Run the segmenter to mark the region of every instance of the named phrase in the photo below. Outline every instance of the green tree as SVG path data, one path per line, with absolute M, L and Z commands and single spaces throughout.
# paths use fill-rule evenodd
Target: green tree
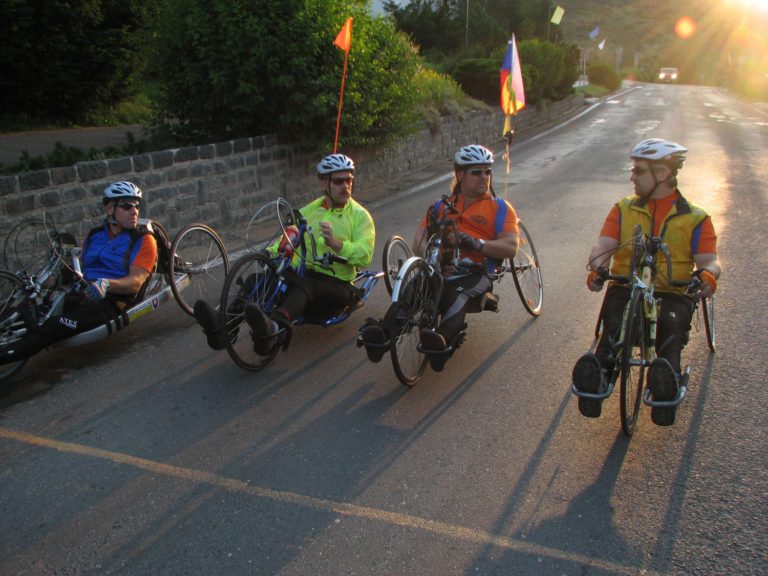
M 77 2 L 66 0 L 0 0 L 0 12 L 3 16 L 4 28 L 0 41 L 0 96 L 2 115 L 6 117 L 25 117 L 48 121 L 78 121 L 94 108 L 115 104 L 126 97 L 139 64 L 145 2 L 141 0 L 84 0 Z
M 354 17 L 343 108 L 340 143 L 349 146 L 378 142 L 397 136 L 413 119 L 416 95 L 409 89 L 420 63 L 416 50 L 403 34 L 397 32 L 389 20 L 368 15 L 366 0 L 164 0 L 157 18 L 155 52 L 149 72 L 158 82 L 155 127 L 172 135 L 178 141 L 189 143 L 275 132 L 308 145 L 333 142 L 344 55 L 332 42 L 347 17 Z

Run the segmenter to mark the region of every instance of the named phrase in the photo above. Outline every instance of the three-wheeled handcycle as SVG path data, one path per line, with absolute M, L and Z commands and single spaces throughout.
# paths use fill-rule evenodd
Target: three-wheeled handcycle
M 312 230 L 306 219 L 282 197 L 263 205 L 251 218 L 246 231 L 247 252 L 236 261 L 227 276 L 221 296 L 219 312 L 222 324 L 225 328 L 226 348 L 233 361 L 244 370 L 257 371 L 268 365 L 280 350 L 288 347 L 294 327 L 303 324 L 314 324 L 326 327 L 341 323 L 366 302 L 384 272 L 360 271 L 353 281 L 360 293 L 352 305 L 317 317 L 306 316 L 295 319 L 287 326 L 266 355 L 256 352 L 245 318 L 246 305 L 255 304 L 269 318 L 283 300 L 289 285 L 286 279 L 288 271 L 301 277 L 307 272 L 308 264 L 329 270 L 334 262 L 347 263 L 345 259 L 331 252 L 318 255 Z
M 379 345 L 389 350 L 394 371 L 400 381 L 409 386 L 418 382 L 424 373 L 428 359 L 420 341 L 421 330 L 434 330 L 440 322 L 439 304 L 443 286 L 445 269 L 449 266 L 459 275 L 462 269 L 473 270 L 466 263 L 460 262 L 458 249 L 451 246 L 447 239 L 455 233 L 456 220 L 445 218 L 432 224 L 430 228 L 435 231 L 428 240 L 425 257 L 414 256 L 404 239 L 396 234 L 387 240 L 383 252 L 383 264 L 385 283 L 391 295 L 391 309 L 396 313 L 388 315 L 387 332 L 390 336 L 389 340 Z M 517 292 L 526 311 L 535 318 L 541 313 L 543 301 L 543 287 L 540 263 L 530 235 L 522 221 L 518 220 L 519 236 L 518 252 L 514 258 L 473 265 L 483 267 L 483 271 L 490 276 L 494 284 L 498 284 L 508 272 L 512 273 Z M 498 311 L 498 295 L 490 291 L 468 308 L 467 312 Z M 452 354 L 455 346 L 449 346 L 443 353 Z M 441 200 L 450 208 L 448 197 Z M 357 345 L 364 345 L 360 334 Z
M 58 231 L 50 218 L 45 217 L 24 219 L 10 231 L 3 244 L 3 268 L 0 272 L 0 351 L 35 331 L 52 318 L 61 314 L 66 298 L 84 287 L 80 266 L 80 250 L 71 234 Z M 158 259 L 154 270 L 127 308 L 114 318 L 90 329 L 53 343 L 50 347 L 69 347 L 91 343 L 107 337 L 139 318 L 158 309 L 161 304 L 173 297 L 186 313 L 192 315 L 192 305 L 200 297 L 216 304 L 229 267 L 229 259 L 223 243 L 215 231 L 207 225 L 195 223 L 183 227 L 171 242 L 164 228 L 156 221 L 141 218 L 138 225 L 154 236 L 158 247 Z M 29 358 L 24 357 L 0 365 L 0 384 L 23 367 Z
M 629 298 L 625 307 L 619 333 L 612 342 L 610 358 L 612 369 L 609 375 L 606 390 L 592 393 L 578 390 L 572 383 L 572 392 L 579 398 L 579 402 L 605 400 L 613 393 L 617 379 L 620 384 L 620 415 L 622 430 L 626 436 L 631 436 L 636 428 L 641 402 L 651 407 L 660 421 L 674 417 L 674 410 L 684 401 L 691 370 L 690 364 L 684 368 L 680 379 L 677 396 L 670 400 L 654 399 L 645 382 L 646 370 L 656 357 L 656 330 L 661 298 L 655 291 L 654 283 L 657 273 L 657 255 L 660 251 L 666 256 L 667 268 L 667 278 L 672 278 L 669 250 L 661 238 L 644 234 L 638 225 L 634 228 L 631 240 L 632 250 L 629 275 L 611 275 L 606 267 L 599 270 L 600 281 L 613 281 L 629 287 Z M 694 318 L 698 318 L 698 311 L 701 310 L 709 351 L 715 352 L 715 331 L 714 296 L 709 298 L 693 299 Z M 700 281 L 695 277 L 688 280 L 671 280 L 669 285 L 689 288 L 688 292 L 695 293 L 700 286 Z M 602 307 L 595 328 L 595 338 L 600 339 L 603 326 L 603 311 Z

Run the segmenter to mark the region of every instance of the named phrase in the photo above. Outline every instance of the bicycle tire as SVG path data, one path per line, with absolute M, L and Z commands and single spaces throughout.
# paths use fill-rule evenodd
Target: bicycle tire
M 194 223 L 186 226 L 177 234 L 171 246 L 168 265 L 173 280 L 170 284 L 173 295 L 179 305 L 187 314 L 192 315 L 195 301 L 204 300 L 214 308 L 219 304 L 224 283 L 230 268 L 229 258 L 223 243 L 215 231 L 207 225 Z
M 412 255 L 410 248 L 402 237 L 398 235 L 393 235 L 386 241 L 383 252 L 383 258 L 382 269 L 384 272 L 384 277 L 386 288 L 389 294 L 392 294 L 399 270 L 402 266 Z
M 701 305 L 703 316 L 708 346 L 710 351 L 714 354 L 716 347 L 715 314 L 715 296 L 713 295 L 710 297 L 701 299 Z
M 522 303 L 528 313 L 535 317 L 540 315 L 543 302 L 543 284 L 539 260 L 532 240 L 522 221 L 518 221 L 519 235 L 519 242 L 518 251 L 512 262 L 513 276 L 516 288 Z
M 23 320 L 19 309 L 27 302 L 27 295 L 24 289 L 24 285 L 20 278 L 6 271 L 0 271 L 0 349 L 4 348 L 14 342 L 16 338 L 13 332 Z M 27 357 L 16 361 L 0 365 L 0 384 L 2 384 L 25 365 Z
M 644 309 L 643 290 L 634 290 L 630 299 L 623 333 L 624 335 L 621 348 L 620 369 L 620 412 L 622 429 L 624 434 L 629 437 L 633 434 L 641 405 L 644 382 L 647 342 Z
M 244 256 L 237 261 L 227 275 L 221 297 L 219 314 L 225 333 L 227 352 L 235 363 L 242 368 L 249 371 L 259 371 L 269 364 L 277 354 L 279 347 L 275 346 L 267 356 L 260 355 L 254 351 L 250 333 L 245 322 L 245 306 L 249 304 L 257 304 L 267 316 L 274 308 L 275 304 L 274 300 L 279 291 L 280 279 L 274 272 L 270 262 L 264 255 L 251 253 Z
M 401 278 L 394 289 L 393 304 L 395 312 L 390 321 L 389 331 L 390 337 L 390 356 L 396 376 L 405 385 L 412 386 L 418 382 L 423 374 L 427 364 L 427 355 L 418 350 L 421 329 L 433 327 L 436 322 L 436 313 L 437 299 L 433 293 L 432 285 L 430 281 L 428 265 L 421 259 L 414 259 L 401 274 Z

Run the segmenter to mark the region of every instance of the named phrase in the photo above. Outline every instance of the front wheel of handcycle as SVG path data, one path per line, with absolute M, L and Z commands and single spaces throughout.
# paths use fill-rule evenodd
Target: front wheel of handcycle
M 257 305 L 264 313 L 269 314 L 276 304 L 275 299 L 278 295 L 279 278 L 267 256 L 250 253 L 239 259 L 227 276 L 221 296 L 220 309 L 220 317 L 225 330 L 226 346 L 227 352 L 236 364 L 245 370 L 257 371 L 263 368 L 273 360 L 277 353 L 279 347 L 274 347 L 267 356 L 263 356 L 254 351 L 254 346 L 248 325 L 245 320 L 245 310 L 247 305 Z
M 426 368 L 427 356 L 418 350 L 421 329 L 433 328 L 436 323 L 437 309 L 437 296 L 434 292 L 427 263 L 421 259 L 416 259 L 402 272 L 401 279 L 395 287 L 393 297 L 393 314 L 390 320 L 390 353 L 393 367 L 397 377 L 402 383 L 411 386 L 418 382 Z
M 21 307 L 28 303 L 23 283 L 16 275 L 5 271 L 0 271 L 0 351 L 4 351 L 18 339 L 18 332 L 25 333 Z M 0 385 L 23 367 L 28 358 L 24 358 L 11 362 L 0 364 Z
M 533 242 L 523 222 L 518 220 L 519 236 L 518 252 L 512 260 L 512 269 L 514 273 L 514 280 L 520 299 L 527 312 L 533 316 L 538 316 L 541 312 L 543 301 L 543 287 L 542 276 L 539 262 Z
M 218 305 L 224 283 L 230 267 L 229 259 L 223 243 L 215 231 L 205 224 L 189 224 L 178 233 L 171 246 L 169 266 L 172 292 L 179 305 L 187 314 L 192 315 L 194 303 L 198 300 L 205 300 L 213 309 Z
M 385 284 L 388 292 L 391 296 L 396 281 L 398 273 L 403 265 L 412 255 L 410 248 L 404 239 L 398 235 L 393 235 L 386 241 L 383 252 L 383 260 L 382 269 L 384 273 Z
M 625 322 L 620 360 L 620 412 L 622 428 L 625 435 L 629 437 L 633 434 L 640 408 L 644 383 L 646 359 L 646 332 L 643 295 L 642 291 L 637 290 L 632 293 Z

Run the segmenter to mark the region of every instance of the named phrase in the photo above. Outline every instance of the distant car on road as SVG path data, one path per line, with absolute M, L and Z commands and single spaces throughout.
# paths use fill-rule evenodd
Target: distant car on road
M 677 68 L 671 67 L 662 67 L 658 77 L 660 82 L 677 82 L 678 74 Z

